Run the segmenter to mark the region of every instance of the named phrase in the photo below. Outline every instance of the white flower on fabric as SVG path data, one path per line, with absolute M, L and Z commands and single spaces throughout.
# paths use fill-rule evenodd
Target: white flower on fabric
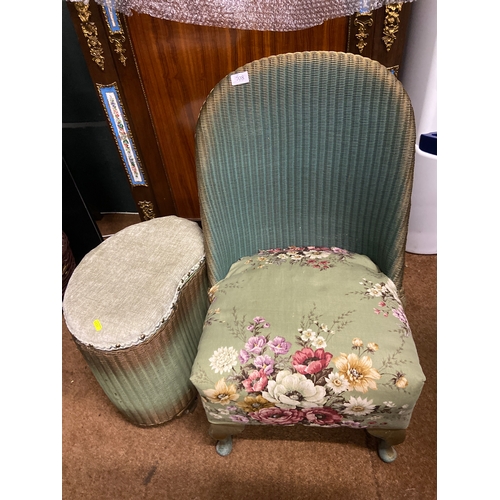
M 315 339 L 317 335 L 312 329 L 308 329 L 304 331 L 302 331 L 301 339 L 304 341 L 311 341 Z
M 319 348 L 325 349 L 327 346 L 327 344 L 325 340 L 322 336 L 318 336 L 313 340 L 312 341 L 312 346 L 316 349 L 321 349 Z
M 237 364 L 237 360 L 238 354 L 233 347 L 221 347 L 214 352 L 213 356 L 209 358 L 211 368 L 217 373 L 221 373 L 228 372 Z
M 330 388 L 335 394 L 339 394 L 348 390 L 349 388 L 349 383 L 347 379 L 342 374 L 336 373 L 330 373 L 326 381 L 326 386 Z
M 262 391 L 262 396 L 267 400 L 276 404 L 276 406 L 282 409 L 309 408 L 318 407 L 323 405 L 325 401 L 326 389 L 322 386 L 315 386 L 314 383 L 303 375 L 298 373 L 293 374 L 287 370 L 283 370 L 277 374 L 276 381 L 272 380 L 268 382 L 267 391 Z
M 286 254 L 292 261 L 298 261 L 302 259 L 303 259 L 303 254 L 298 251 L 301 250 L 296 247 L 291 247 L 287 249 Z
M 388 278 L 387 279 L 385 286 L 386 290 L 395 298 L 399 304 L 400 302 L 400 298 L 399 300 L 397 289 L 393 281 Z
M 367 290 L 369 295 L 373 297 L 379 297 L 383 296 L 384 287 L 382 284 L 378 283 L 371 288 L 370 288 Z
M 311 251 L 306 251 L 304 252 L 305 256 L 306 256 L 311 259 L 324 259 L 329 257 L 331 253 L 329 252 L 318 250 L 309 250 Z
M 373 412 L 376 406 L 372 404 L 374 400 L 367 400 L 367 398 L 355 397 L 351 396 L 349 402 L 344 403 L 345 409 L 343 413 L 352 415 L 356 415 L 360 416 L 367 415 Z
M 402 415 L 409 415 L 412 413 L 413 409 L 408 406 L 410 405 L 406 404 L 401 406 L 401 411 L 399 411 L 399 414 Z

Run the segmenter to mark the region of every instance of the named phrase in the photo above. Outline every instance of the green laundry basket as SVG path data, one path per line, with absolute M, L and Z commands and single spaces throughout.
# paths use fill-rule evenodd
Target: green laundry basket
M 196 399 L 196 392 L 189 378 L 208 304 L 205 259 L 201 228 L 194 222 L 174 216 L 153 219 L 131 226 L 115 234 L 86 255 L 74 271 L 66 289 L 63 304 L 65 321 L 79 349 L 105 393 L 124 416 L 136 425 L 148 426 L 161 424 L 185 412 Z

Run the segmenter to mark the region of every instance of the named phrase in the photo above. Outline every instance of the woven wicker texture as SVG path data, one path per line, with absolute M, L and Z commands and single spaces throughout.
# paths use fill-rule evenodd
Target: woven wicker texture
M 157 331 L 170 314 L 180 285 L 190 271 L 197 266 L 204 257 L 201 231 L 197 223 L 173 216 L 155 219 L 128 227 L 112 236 L 86 255 L 75 270 L 67 288 L 63 305 L 65 317 L 68 327 L 82 344 L 89 344 L 100 349 L 113 349 L 118 345 L 123 348 L 139 343 Z M 96 331 L 95 320 L 99 320 L 101 329 Z
M 92 371 L 105 393 L 125 417 L 136 425 L 149 426 L 161 424 L 179 415 L 192 403 L 196 396 L 196 391 L 189 379 L 192 365 L 195 357 L 204 319 L 208 308 L 206 268 L 204 263 L 185 285 L 178 297 L 175 307 L 175 312 L 163 326 L 151 337 L 139 345 L 120 350 L 104 351 L 87 346 L 74 339 Z
M 63 303 L 63 310 L 67 326 L 96 378 L 109 398 L 128 419 L 139 425 L 156 425 L 169 420 L 183 411 L 196 396 L 189 378 L 205 315 L 208 308 L 206 271 L 201 230 L 196 223 L 173 216 L 155 219 L 130 226 L 111 237 L 85 256 L 75 270 L 68 285 Z
M 233 73 L 249 72 L 249 83 L 233 86 L 229 75 L 217 85 L 207 99 L 200 113 L 196 135 L 196 160 L 202 220 L 206 242 L 207 266 L 211 285 L 223 278 L 236 260 L 264 249 L 297 246 L 335 246 L 368 256 L 396 284 L 401 298 L 405 248 L 413 174 L 415 134 L 414 116 L 410 101 L 400 82 L 382 64 L 357 55 L 331 52 L 306 52 L 273 56 L 249 63 Z

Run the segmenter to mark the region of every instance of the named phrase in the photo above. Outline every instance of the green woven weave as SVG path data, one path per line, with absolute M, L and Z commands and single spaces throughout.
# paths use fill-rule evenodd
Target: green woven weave
M 64 296 L 63 309 L 66 324 L 77 346 L 106 395 L 124 416 L 137 425 L 146 426 L 162 424 L 180 414 L 189 407 L 196 396 L 196 390 L 189 380 L 190 373 L 208 306 L 206 273 L 201 230 L 195 222 L 175 216 L 165 216 L 135 224 L 116 233 L 86 255 L 73 272 Z
M 414 117 L 410 101 L 400 82 L 382 64 L 357 55 L 331 52 L 307 52 L 274 56 L 247 64 L 233 73 L 248 72 L 249 83 L 232 86 L 230 75 L 218 84 L 207 99 L 201 111 L 196 134 L 197 172 L 209 276 L 212 284 L 223 278 L 233 263 L 243 256 L 255 254 L 258 250 L 293 246 L 335 246 L 368 256 L 396 285 L 402 298 L 403 267 L 413 174 L 415 135 Z

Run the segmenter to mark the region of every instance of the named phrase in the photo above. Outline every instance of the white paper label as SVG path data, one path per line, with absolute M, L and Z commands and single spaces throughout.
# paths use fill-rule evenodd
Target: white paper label
M 248 73 L 246 70 L 245 72 L 243 72 L 231 75 L 231 81 L 233 86 L 238 85 L 244 84 L 249 82 L 249 78 Z

